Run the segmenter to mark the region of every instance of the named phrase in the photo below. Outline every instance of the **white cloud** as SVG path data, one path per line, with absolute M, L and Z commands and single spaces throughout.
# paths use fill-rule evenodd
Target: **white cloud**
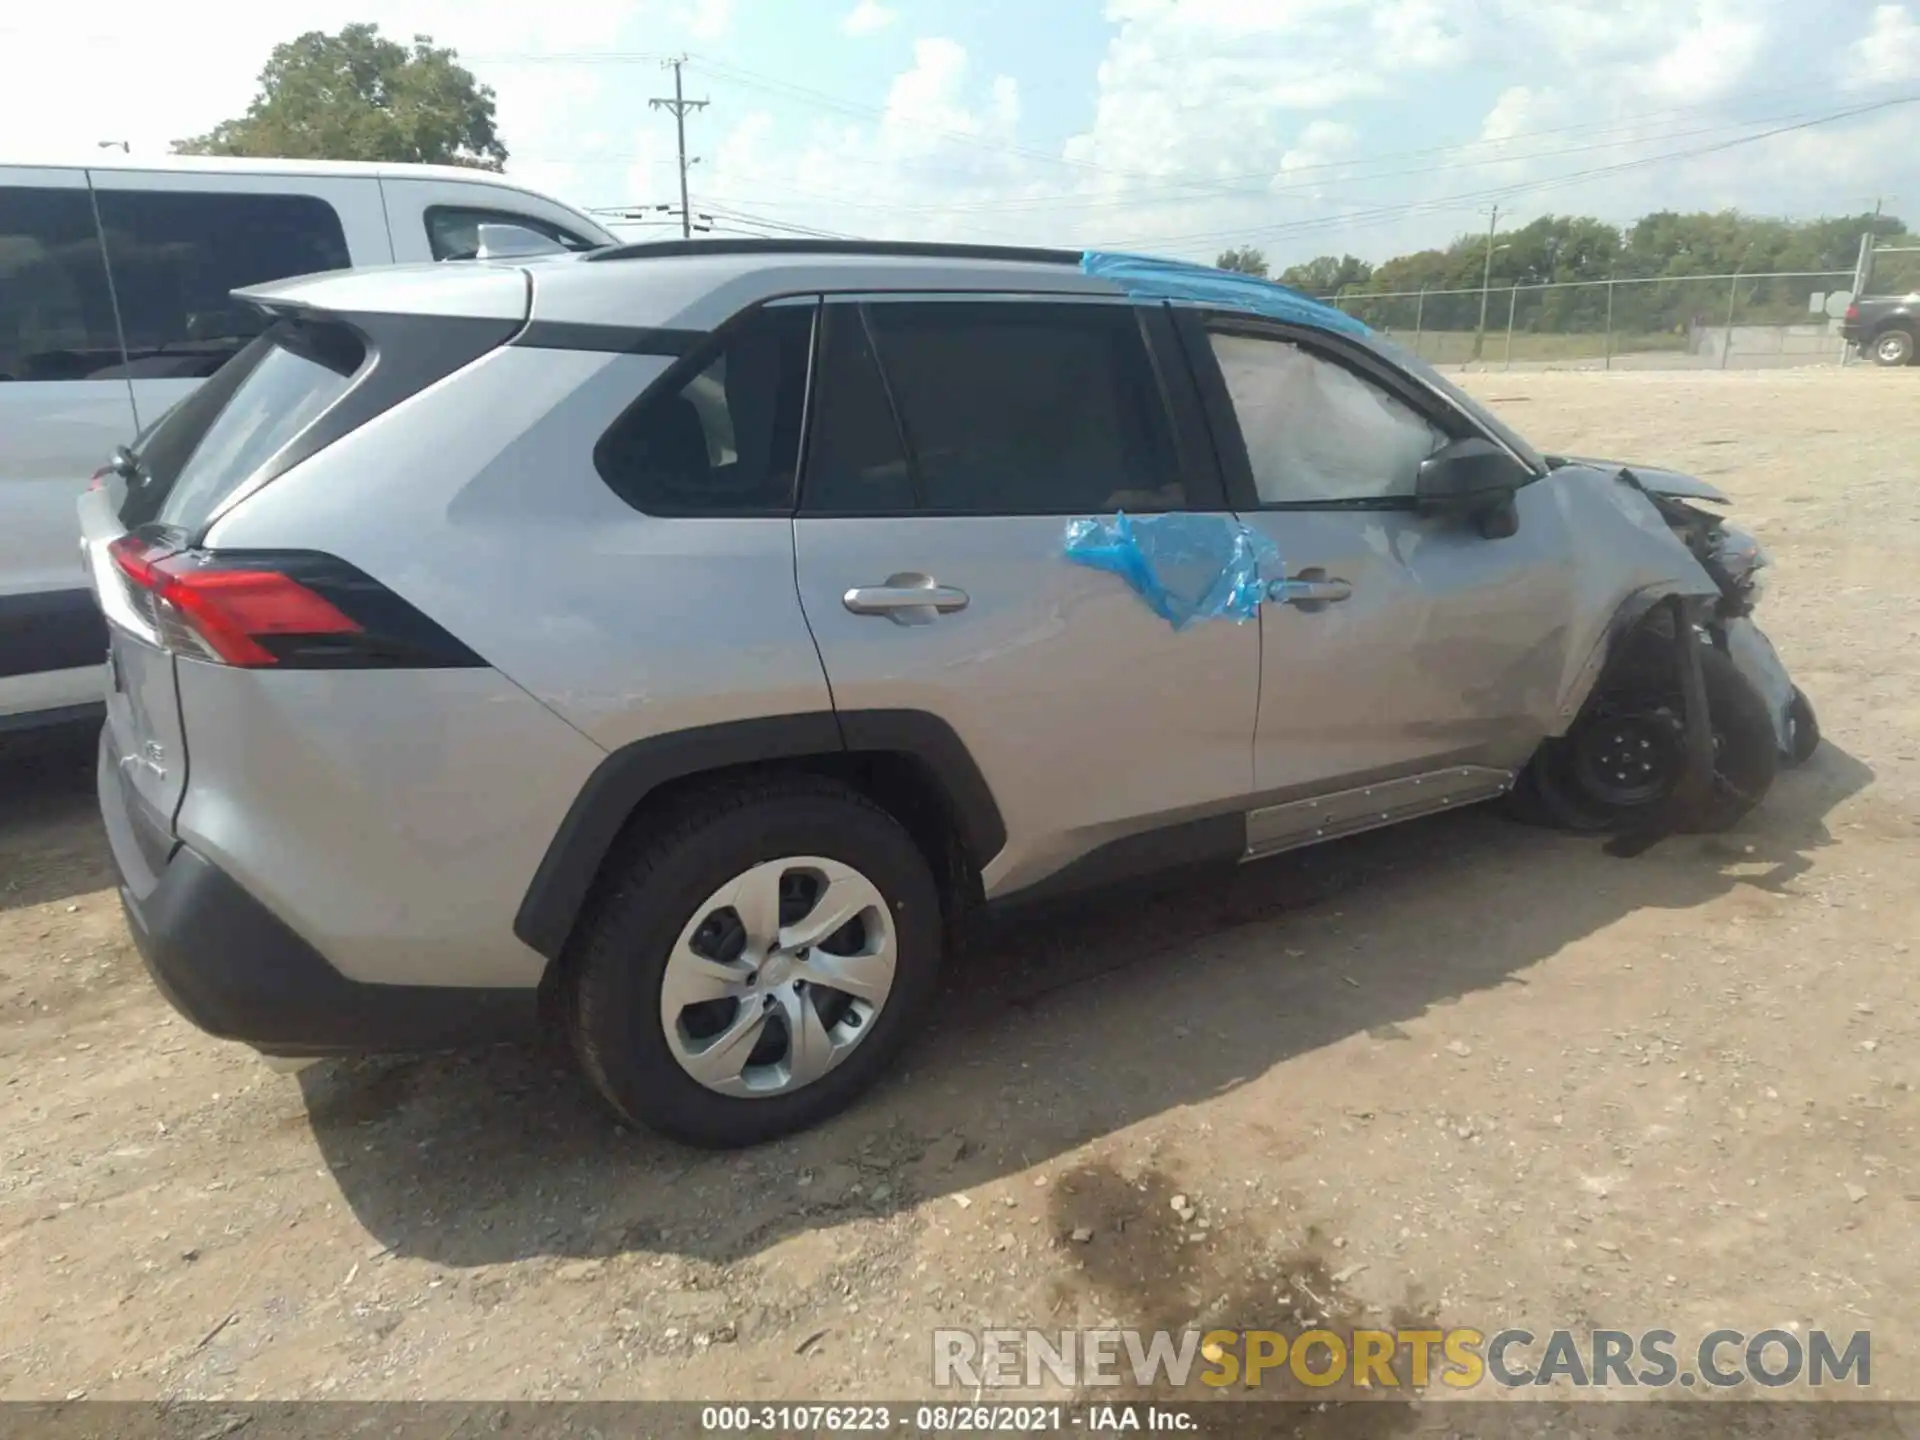
M 1351 154 L 1357 145 L 1359 134 L 1352 126 L 1332 120 L 1316 119 L 1303 128 L 1293 145 L 1282 155 L 1279 168 L 1283 175 L 1298 171 L 1320 169 Z
M 1712 154 L 1660 159 L 1846 104 L 1839 91 L 1920 77 L 1920 0 L 1746 0 L 1104 0 L 1109 31 L 1095 62 L 1062 56 L 1046 72 L 1084 122 L 1069 136 L 1035 134 L 1019 87 L 953 38 L 919 37 L 900 73 L 866 86 L 806 79 L 805 57 L 854 34 L 904 36 L 900 0 L 839 0 L 832 6 L 763 7 L 797 58 L 788 78 L 832 93 L 838 105 L 688 70 L 689 94 L 716 100 L 689 120 L 694 200 L 837 232 L 1070 244 L 1101 243 L 1208 257 L 1229 243 L 1258 244 L 1279 265 L 1327 249 L 1382 256 L 1471 229 L 1491 197 L 1519 224 L 1550 209 L 1626 220 L 1647 209 L 1727 206 L 1777 214 L 1840 211 L 1902 180 L 1892 169 L 1910 149 L 1913 111 L 1897 110 Z M 183 0 L 165 14 L 135 0 L 97 0 L 85 18 L 15 6 L 0 23 L 0 146 L 90 154 L 97 139 L 130 139 L 138 156 L 243 111 L 271 45 L 301 31 L 371 18 L 397 39 L 430 32 L 498 90 L 499 120 L 514 175 L 583 205 L 677 202 L 672 120 L 646 109 L 646 97 L 672 93 L 656 62 L 618 57 L 686 45 L 729 65 L 738 0 L 582 0 L 542 8 L 473 5 L 472 0 L 293 0 L 271 15 Z M 1024 41 L 1017 15 L 986 26 L 980 45 Z M 542 51 L 570 51 L 578 61 L 539 61 Z M 95 82 L 76 99 L 72 74 Z
M 859 0 L 855 7 L 843 17 L 840 23 L 841 30 L 849 36 L 860 37 L 872 34 L 892 26 L 898 18 L 896 12 L 878 0 Z
M 206 0 L 160 8 L 130 0 L 99 0 L 81 16 L 55 7 L 9 7 L 0 23 L 0 146 L 11 159 L 94 155 L 97 140 L 127 140 L 133 156 L 165 154 L 171 143 L 241 114 L 257 91 L 258 76 L 275 45 L 308 30 L 337 31 L 349 22 L 371 21 L 402 44 L 421 32 L 458 51 L 462 62 L 497 90 L 497 121 L 515 176 L 570 200 L 595 203 L 617 171 L 581 137 L 607 128 L 601 103 L 608 74 L 598 66 L 527 63 L 529 53 L 607 50 L 632 44 L 650 0 L 577 0 L 549 6 L 477 6 L 465 0 L 292 0 L 279 7 L 235 9 Z M 83 92 L 74 88 L 75 75 L 89 77 Z
M 1738 0 L 1704 0 L 1693 22 L 1677 35 L 1652 66 L 1647 85 L 1652 94 L 1677 105 L 1720 98 L 1735 90 L 1749 75 L 1769 33 L 1764 19 Z
M 1849 47 L 1851 63 L 1847 78 L 1853 89 L 1920 78 L 1920 28 L 1905 4 L 1889 3 L 1876 6 L 1868 33 Z
M 723 37 L 730 29 L 732 17 L 732 0 L 694 0 L 686 16 L 687 31 L 695 40 L 710 43 Z
M 1368 20 L 1378 46 L 1372 60 L 1380 69 L 1439 69 L 1469 58 L 1470 42 L 1449 13 L 1455 8 L 1436 0 L 1401 0 L 1375 8 Z

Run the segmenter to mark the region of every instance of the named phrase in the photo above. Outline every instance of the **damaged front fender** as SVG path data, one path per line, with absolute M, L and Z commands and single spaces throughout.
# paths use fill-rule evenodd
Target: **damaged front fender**
M 1551 715 L 1541 717 L 1546 734 L 1563 736 L 1583 709 L 1618 643 L 1633 632 L 1669 596 L 1709 604 L 1720 596 L 1720 586 L 1674 532 L 1651 500 L 1618 471 L 1575 462 L 1557 469 L 1529 488 L 1544 490 L 1570 540 L 1569 601 L 1566 660 Z

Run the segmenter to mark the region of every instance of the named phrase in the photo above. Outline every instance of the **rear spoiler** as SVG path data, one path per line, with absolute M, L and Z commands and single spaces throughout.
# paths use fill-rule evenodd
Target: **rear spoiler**
M 531 279 L 523 269 L 508 264 L 479 261 L 455 265 L 440 263 L 321 272 L 236 289 L 231 293 L 236 300 L 274 317 L 327 313 L 341 317 L 410 316 L 525 324 L 531 307 Z

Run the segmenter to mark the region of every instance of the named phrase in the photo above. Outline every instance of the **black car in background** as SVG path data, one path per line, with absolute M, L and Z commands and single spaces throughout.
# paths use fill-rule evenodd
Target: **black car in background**
M 1847 308 L 1843 324 L 1843 339 L 1881 366 L 1901 366 L 1914 363 L 1916 338 L 1920 333 L 1920 293 L 1902 296 L 1862 296 Z

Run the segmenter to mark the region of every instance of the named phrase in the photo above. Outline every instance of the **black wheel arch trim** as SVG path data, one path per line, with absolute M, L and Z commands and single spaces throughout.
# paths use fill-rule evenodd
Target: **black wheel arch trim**
M 966 745 L 948 723 L 931 713 L 913 710 L 860 710 L 786 714 L 720 723 L 648 737 L 610 752 L 595 768 L 556 831 L 518 909 L 513 926 L 516 936 L 551 962 L 561 957 L 604 861 L 635 811 L 650 795 L 672 782 L 752 764 L 866 753 L 903 753 L 921 762 L 944 794 L 962 842 L 976 866 L 984 866 L 1006 845 L 1006 828 L 996 800 Z
M 1577 720 L 1623 647 L 1662 607 L 1677 602 L 1690 623 L 1707 623 L 1713 619 L 1722 597 L 1658 584 L 1632 591 L 1618 602 L 1607 624 L 1572 681 L 1563 692 L 1548 738 L 1564 735 Z

